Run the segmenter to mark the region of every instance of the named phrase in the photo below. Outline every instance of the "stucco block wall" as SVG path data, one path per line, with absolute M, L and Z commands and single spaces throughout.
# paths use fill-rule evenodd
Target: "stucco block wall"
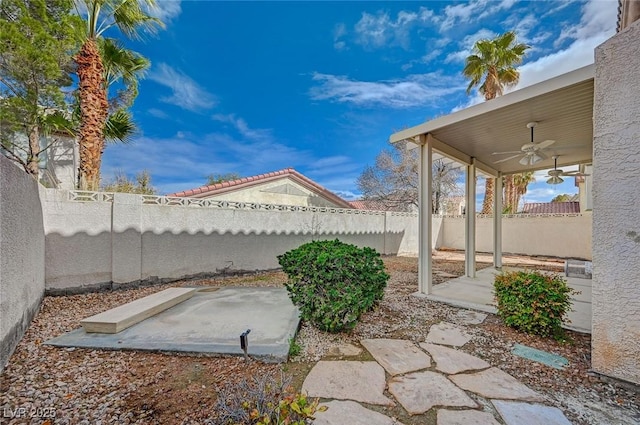
M 592 297 L 592 367 L 597 372 L 640 384 L 640 191 L 640 74 L 640 20 L 636 22 L 601 45 L 596 50 L 596 66 L 594 104 L 593 226 L 593 259 L 594 263 Z
M 4 369 L 8 360 L 39 308 L 45 289 L 45 249 L 42 207 L 40 201 L 38 183 L 4 156 L 0 155 L 0 370 Z
M 538 255 L 592 260 L 592 222 L 591 212 L 573 216 L 546 216 L 542 215 L 503 217 L 502 222 L 502 236 L 503 252 L 531 255 Z M 439 247 L 461 249 L 465 248 L 464 217 L 444 217 L 443 221 Z M 493 218 L 487 217 L 482 217 L 476 219 L 476 250 L 480 252 L 493 252 Z

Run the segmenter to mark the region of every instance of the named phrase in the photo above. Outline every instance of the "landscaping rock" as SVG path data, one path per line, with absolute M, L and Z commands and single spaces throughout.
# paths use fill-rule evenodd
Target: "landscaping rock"
M 446 322 L 442 322 L 431 326 L 429 333 L 426 338 L 426 342 L 453 346 L 462 346 L 468 342 L 471 338 L 470 336 L 459 327 L 453 324 Z
M 483 323 L 487 316 L 487 314 L 474 311 L 470 310 L 459 310 L 453 318 L 459 323 L 471 325 L 475 325 Z
M 508 374 L 499 369 L 492 367 L 492 368 L 479 372 L 471 374 L 461 374 L 448 376 L 454 383 L 465 390 L 473 392 L 487 398 L 493 398 L 515 400 L 538 401 L 543 401 L 544 399 L 540 394 L 532 390 Z
M 330 402 L 321 404 L 329 409 L 323 412 L 319 411 L 315 413 L 314 425 L 342 425 L 346 424 L 353 425 L 402 425 L 401 423 L 389 417 L 377 412 L 368 409 L 353 401 L 337 401 L 335 400 Z
M 541 424 L 550 425 L 571 425 L 571 423 L 558 408 L 537 404 L 518 402 L 495 400 L 491 400 L 507 425 L 537 425 Z
M 302 390 L 310 397 L 316 397 L 345 400 L 352 400 L 372 404 L 393 406 L 394 402 L 383 395 L 385 384 L 385 373 L 383 368 L 375 362 L 347 361 L 319 361 L 309 373 L 303 383 Z
M 431 362 L 429 356 L 421 350 L 412 342 L 407 340 L 391 339 L 367 339 L 361 341 L 362 344 L 388 373 L 393 376 L 402 374 L 427 368 L 431 366 Z
M 352 344 L 345 343 L 340 345 L 336 346 L 330 348 L 328 354 L 332 356 L 347 356 L 347 357 L 360 355 L 362 353 L 362 349 Z
M 437 425 L 500 425 L 491 413 L 474 410 L 453 410 L 439 409 L 437 415 Z
M 420 347 L 428 352 L 436 363 L 436 369 L 447 374 L 456 374 L 465 371 L 489 368 L 490 364 L 479 358 L 455 349 L 428 343 L 420 343 Z
M 409 414 L 421 414 L 426 412 L 435 406 L 456 407 L 469 407 L 474 408 L 479 406 L 463 391 L 454 385 L 445 377 L 438 373 L 427 371 L 422 372 L 417 372 L 392 378 L 389 382 L 389 390 L 398 401 L 405 409 Z

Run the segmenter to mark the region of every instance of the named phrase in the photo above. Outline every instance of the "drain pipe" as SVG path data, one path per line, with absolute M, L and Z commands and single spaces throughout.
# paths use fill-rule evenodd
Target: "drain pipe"
M 251 329 L 248 329 L 240 335 L 240 346 L 244 353 L 245 362 L 249 360 L 248 351 L 248 335 L 251 331 Z

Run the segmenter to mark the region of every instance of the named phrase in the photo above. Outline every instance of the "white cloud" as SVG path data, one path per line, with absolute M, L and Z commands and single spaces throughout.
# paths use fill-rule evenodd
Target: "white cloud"
M 147 112 L 148 114 L 153 116 L 157 118 L 164 119 L 168 119 L 169 117 L 169 115 L 163 111 L 159 109 L 155 108 L 151 108 L 147 110 Z
M 244 119 L 235 117 L 235 114 L 230 114 L 226 115 L 222 114 L 216 114 L 211 117 L 216 121 L 230 124 L 244 137 L 253 140 L 263 140 L 271 138 L 272 131 L 269 129 L 254 129 L 250 128 Z
M 160 98 L 161 101 L 167 103 L 175 105 L 187 110 L 198 112 L 204 109 L 211 109 L 217 103 L 215 97 L 200 86 L 195 81 L 185 74 L 180 71 L 173 68 L 165 63 L 160 63 L 149 75 L 149 79 L 167 87 L 171 89 L 173 95 Z
M 581 40 L 588 39 L 605 35 L 610 36 L 614 33 L 617 20 L 617 0 L 589 0 L 582 7 L 582 17 L 580 23 L 563 29 L 560 35 L 556 41 L 557 46 L 565 39 Z
M 346 42 L 340 39 L 347 34 L 346 24 L 342 23 L 338 23 L 334 28 L 333 37 L 334 35 L 334 48 L 337 50 L 344 50 L 346 47 Z
M 392 80 L 372 82 L 352 80 L 345 76 L 339 76 L 326 74 L 314 73 L 313 80 L 320 83 L 316 86 L 311 88 L 310 93 L 311 98 L 317 100 L 329 100 L 341 103 L 349 103 L 361 106 L 381 106 L 393 108 L 407 108 L 430 104 L 445 96 L 459 91 L 463 89 L 457 77 L 450 77 L 437 73 L 411 75 L 402 80 Z
M 385 12 L 380 11 L 375 16 L 364 11 L 361 18 L 356 24 L 354 28 L 356 35 L 356 42 L 366 48 L 378 48 L 390 46 L 399 46 L 404 48 L 408 48 L 410 40 L 410 31 L 413 25 L 426 18 L 427 14 L 403 11 L 398 12 L 397 17 L 393 19 Z
M 181 0 L 157 0 L 154 8 L 148 8 L 149 14 L 159 19 L 166 24 L 170 23 L 173 19 L 180 15 L 181 11 Z
M 444 63 L 457 62 L 463 62 L 472 52 L 473 47 L 476 42 L 483 39 L 490 39 L 494 38 L 497 34 L 493 31 L 485 28 L 483 28 L 472 34 L 468 35 L 463 38 L 459 43 L 461 49 L 455 52 L 450 53 L 445 59 Z

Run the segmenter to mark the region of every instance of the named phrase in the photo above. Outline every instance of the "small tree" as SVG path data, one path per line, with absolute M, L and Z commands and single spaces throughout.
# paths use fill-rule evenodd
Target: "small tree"
M 567 202 L 571 200 L 572 196 L 568 194 L 559 194 L 550 201 L 553 202 Z
M 102 190 L 106 192 L 115 192 L 139 194 L 152 195 L 156 194 L 157 190 L 151 185 L 151 176 L 147 170 L 144 170 L 137 174 L 134 181 L 130 179 L 126 174 L 122 172 L 116 173 L 114 180 L 102 187 Z
M 228 173 L 224 174 L 211 174 L 207 176 L 207 180 L 206 185 L 213 185 L 225 182 L 230 181 L 236 180 L 241 178 L 240 174 L 234 173 Z
M 408 211 L 418 206 L 419 177 L 418 172 L 418 150 L 408 150 L 406 142 L 399 142 L 392 145 L 394 149 L 384 149 L 376 158 L 374 166 L 367 166 L 358 179 L 357 184 L 365 199 L 378 201 L 388 208 L 403 211 Z M 450 164 L 445 163 L 441 158 L 432 162 L 432 190 L 433 212 L 440 211 L 444 201 L 449 197 L 459 195 L 460 191 L 458 181 L 461 175 L 461 171 Z
M 77 47 L 72 26 L 79 19 L 70 14 L 73 4 L 71 0 L 3 0 L 0 4 L 0 139 L 2 153 L 22 166 L 26 172 L 37 178 L 42 154 L 57 141 L 56 135 L 63 133 L 71 134 L 71 125 L 67 118 L 67 106 L 62 88 L 72 85 L 70 73 L 73 52 Z

